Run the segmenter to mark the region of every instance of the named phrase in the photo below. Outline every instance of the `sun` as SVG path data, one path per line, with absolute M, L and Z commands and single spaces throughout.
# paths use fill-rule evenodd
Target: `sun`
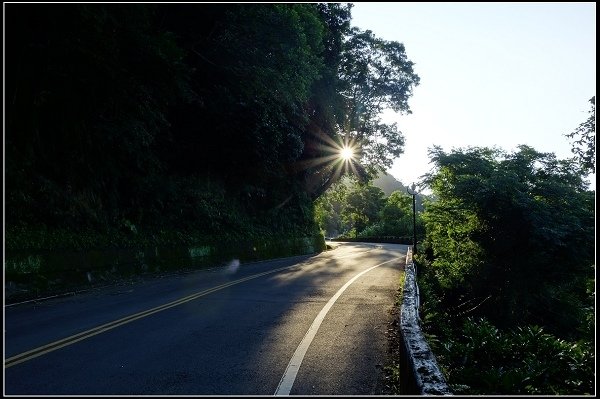
M 354 152 L 352 148 L 348 147 L 343 147 L 340 151 L 340 155 L 343 160 L 348 161 L 352 159 L 354 155 Z
M 320 153 L 317 157 L 303 161 L 297 165 L 299 168 L 306 169 L 313 168 L 322 170 L 325 173 L 332 173 L 331 180 L 334 181 L 346 174 L 351 174 L 360 175 L 361 161 L 363 152 L 359 142 L 355 140 L 353 132 L 343 135 L 341 131 L 337 137 L 331 137 L 326 134 L 319 134 L 315 133 L 317 149 Z

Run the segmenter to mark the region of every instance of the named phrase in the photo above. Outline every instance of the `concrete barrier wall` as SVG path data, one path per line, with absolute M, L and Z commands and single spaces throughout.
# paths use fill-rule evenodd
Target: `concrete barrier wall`
M 360 242 L 383 243 L 391 243 L 407 245 L 412 245 L 413 241 L 412 237 L 385 236 L 378 236 L 376 237 L 371 237 L 349 238 L 337 238 L 331 239 L 331 241 L 338 242 Z
M 84 289 L 90 286 L 116 281 L 123 278 L 142 275 L 147 273 L 170 272 L 216 266 L 234 260 L 245 262 L 315 253 L 326 249 L 323 235 L 311 237 L 268 239 L 252 242 L 251 241 L 192 246 L 188 247 L 153 247 L 149 248 L 105 249 L 82 251 L 27 251 L 6 254 L 4 267 L 5 275 L 5 302 L 11 303 L 64 293 L 74 289 Z
M 400 364 L 401 377 L 405 375 L 404 382 L 401 386 L 402 394 L 413 395 L 452 395 L 450 390 L 433 354 L 420 328 L 419 307 L 419 295 L 416 268 L 412 258 L 412 252 L 409 248 L 406 261 L 405 275 L 400 316 L 401 354 L 403 358 Z

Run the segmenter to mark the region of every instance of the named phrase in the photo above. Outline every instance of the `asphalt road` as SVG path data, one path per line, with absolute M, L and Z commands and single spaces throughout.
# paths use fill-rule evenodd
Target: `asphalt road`
M 382 369 L 390 360 L 386 331 L 407 249 L 404 245 L 384 244 L 342 243 L 335 249 L 313 256 L 303 256 L 241 265 L 234 260 L 227 266 L 108 287 L 73 296 L 5 307 L 5 350 L 4 395 L 275 395 L 373 395 L 383 393 Z

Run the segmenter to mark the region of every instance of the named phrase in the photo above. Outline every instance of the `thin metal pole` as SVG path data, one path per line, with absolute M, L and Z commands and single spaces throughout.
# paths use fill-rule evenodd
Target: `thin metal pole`
M 408 194 L 412 195 L 413 205 L 413 254 L 417 254 L 417 249 L 416 228 L 416 197 L 415 184 L 413 182 L 410 192 L 407 186 L 406 190 Z
M 412 196 L 413 202 L 413 254 L 417 254 L 417 248 L 416 229 L 416 202 L 415 197 L 416 199 L 416 194 L 415 192 Z

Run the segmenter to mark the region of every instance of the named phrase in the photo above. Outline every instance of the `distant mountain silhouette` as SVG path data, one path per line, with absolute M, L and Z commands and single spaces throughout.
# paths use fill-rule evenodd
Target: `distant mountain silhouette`
M 386 174 L 382 172 L 379 176 L 372 181 L 373 185 L 379 188 L 384 192 L 386 196 L 389 196 L 392 192 L 397 190 L 401 191 L 406 192 L 406 187 L 399 181 L 389 174 Z
M 372 181 L 373 185 L 379 188 L 384 192 L 386 197 L 390 195 L 393 191 L 402 191 L 403 193 L 407 193 L 407 186 L 406 186 L 391 175 L 382 172 L 379 176 Z M 423 212 L 423 199 L 426 198 L 431 199 L 433 197 L 418 193 L 416 197 L 416 204 L 417 212 Z

